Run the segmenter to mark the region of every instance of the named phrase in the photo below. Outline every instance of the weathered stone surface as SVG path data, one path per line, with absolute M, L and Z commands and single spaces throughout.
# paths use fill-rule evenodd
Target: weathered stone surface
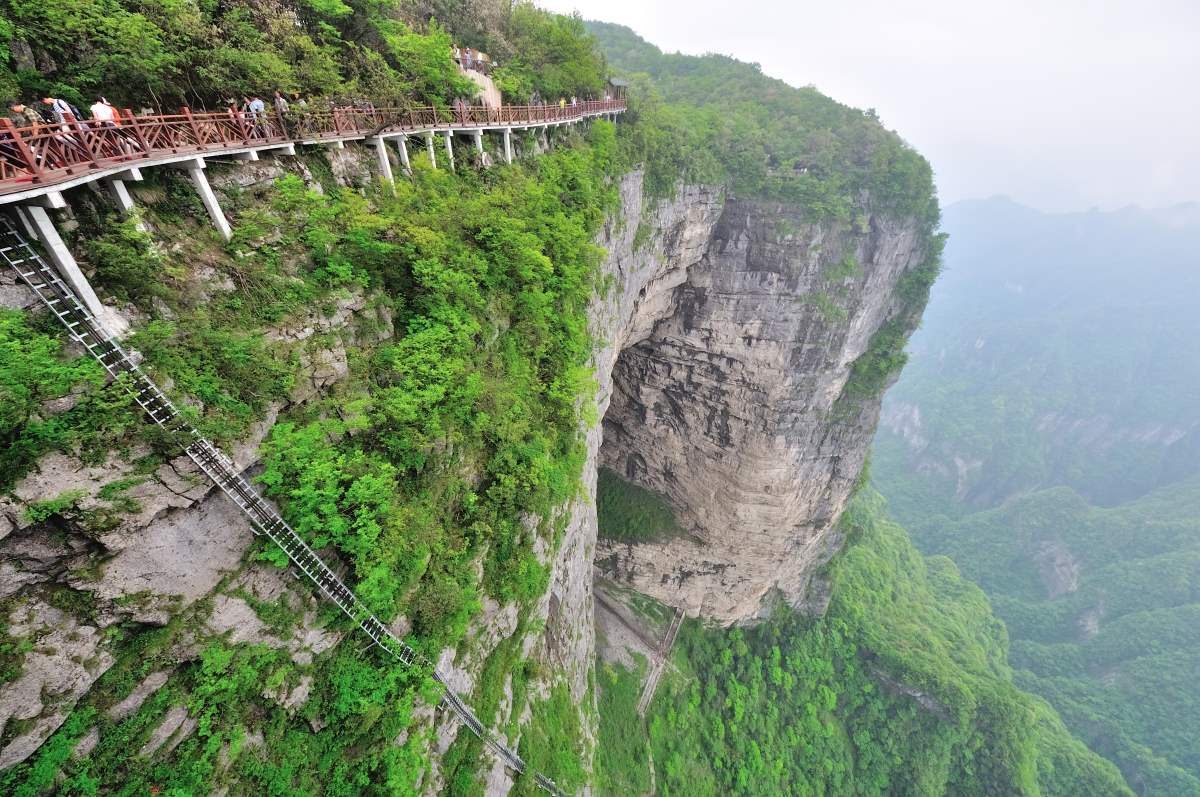
M 120 721 L 135 713 L 149 696 L 165 685 L 170 675 L 169 671 L 159 670 L 151 673 L 124 699 L 110 707 L 106 713 L 111 720 Z
M 12 269 L 5 268 L 0 271 L 0 308 L 17 309 L 29 309 L 39 303 L 37 297 L 33 292 Z
M 90 755 L 99 742 L 99 729 L 93 726 L 88 732 L 75 746 L 71 754 L 72 758 L 78 760 L 83 759 Z
M 34 752 L 66 719 L 75 703 L 113 663 L 102 636 L 96 627 L 81 624 L 74 618 L 35 597 L 31 596 L 18 602 L 7 619 L 9 636 L 34 641 L 34 647 L 22 657 L 20 677 L 0 687 L 0 737 L 11 720 L 33 720 L 32 726 L 0 748 L 0 770 L 20 762 Z
M 87 550 L 86 542 L 76 535 L 36 533 L 28 529 L 23 529 L 7 535 L 0 535 L 0 599 L 14 596 L 29 586 L 54 580 L 62 574 L 70 561 Z
M 316 627 L 315 611 L 307 612 L 287 638 L 282 639 L 270 632 L 265 623 L 260 620 L 252 607 L 242 598 L 226 594 L 218 594 L 213 597 L 213 610 L 205 625 L 205 633 L 211 635 L 223 635 L 229 643 L 250 643 L 288 650 L 294 663 L 302 665 L 311 664 L 315 656 L 331 648 L 342 638 L 341 634 Z M 286 572 L 276 570 L 275 574 L 281 578 L 286 576 Z M 267 572 L 259 572 L 260 580 L 270 576 Z M 286 600 L 277 596 L 274 600 Z
M 212 497 L 186 512 L 173 512 L 145 527 L 135 542 L 104 563 L 102 577 L 93 585 L 99 598 L 114 602 L 120 599 L 132 600 L 126 605 L 132 617 L 139 622 L 165 624 L 173 612 L 209 593 L 226 573 L 237 567 L 252 538 L 252 532 L 235 505 L 221 493 L 214 492 Z
M 863 232 L 851 225 L 814 225 L 798 210 L 781 204 L 729 201 L 713 227 L 703 256 L 671 295 L 671 307 L 651 329 L 636 321 L 614 368 L 612 403 L 605 416 L 602 462 L 628 478 L 665 496 L 676 509 L 687 536 L 641 545 L 602 543 L 596 557 L 606 571 L 645 593 L 697 615 L 727 623 L 758 617 L 775 594 L 796 606 L 804 602 L 812 574 L 838 545 L 830 532 L 861 469 L 878 414 L 877 401 L 835 407 L 854 360 L 866 350 L 873 334 L 898 309 L 893 289 L 900 276 L 925 257 L 913 226 L 873 217 Z M 828 278 L 848 257 L 861 266 L 837 280 Z
M 186 707 L 180 706 L 173 706 L 166 714 L 160 723 L 151 734 L 144 746 L 139 750 L 138 755 L 145 757 L 153 754 L 170 741 L 164 752 L 168 752 L 184 738 L 191 733 L 195 726 L 195 721 L 189 717 Z

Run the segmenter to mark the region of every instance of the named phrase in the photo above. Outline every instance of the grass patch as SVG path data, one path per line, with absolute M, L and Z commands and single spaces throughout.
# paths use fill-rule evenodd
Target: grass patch
M 606 539 L 624 542 L 647 542 L 661 540 L 682 535 L 684 531 L 677 521 L 671 508 L 664 499 L 652 491 L 627 481 L 610 469 L 602 468 L 598 472 L 597 503 L 599 535 Z
M 642 718 L 637 715 L 637 707 L 647 663 L 642 659 L 636 672 L 611 664 L 599 664 L 597 668 L 600 686 L 599 700 L 600 714 L 596 781 L 597 793 L 603 796 L 619 797 L 649 793 L 651 785 L 649 762 L 649 738 Z

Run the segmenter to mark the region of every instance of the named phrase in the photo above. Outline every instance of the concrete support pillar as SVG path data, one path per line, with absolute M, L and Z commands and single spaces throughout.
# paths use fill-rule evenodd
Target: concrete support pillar
M 437 164 L 434 143 L 434 135 L 433 131 L 427 131 L 425 135 L 427 147 L 427 151 L 433 168 L 437 169 Z
M 174 165 L 187 171 L 214 225 L 226 241 L 230 240 L 232 236 L 232 230 L 207 179 L 205 172 L 205 161 L 201 158 L 196 158 Z
M 234 160 L 249 162 L 255 162 L 260 160 L 259 155 L 257 151 L 248 151 L 246 152 L 234 153 L 232 156 Z
M 450 171 L 455 171 L 455 165 L 452 144 L 453 133 L 450 131 L 445 132 L 445 145 Z
M 411 165 L 407 145 L 407 136 L 402 135 L 396 139 L 397 146 L 402 166 L 406 173 L 411 173 Z
M 133 201 L 123 180 L 114 178 L 106 181 L 105 180 L 122 214 L 127 216 L 133 214 L 135 209 Z
M 65 282 L 70 286 L 83 305 L 105 328 L 111 334 L 116 335 L 125 331 L 126 326 L 120 317 L 103 306 L 69 250 L 63 242 L 45 209 L 37 205 L 25 206 L 23 214 L 33 229 L 51 263 Z
M 511 164 L 513 159 L 511 142 L 512 132 L 511 128 L 506 128 L 503 132 L 503 139 L 504 155 L 506 163 Z
M 116 174 L 104 181 L 108 186 L 122 214 L 128 216 L 134 214 L 135 206 L 126 186 L 126 181 L 139 181 L 143 179 L 139 168 L 134 167 Z M 145 230 L 144 226 L 139 222 L 136 226 L 141 230 Z
M 473 132 L 474 142 L 481 159 L 482 160 L 485 153 L 484 151 L 483 138 L 483 131 L 480 129 Z
M 390 159 L 384 139 L 376 137 L 373 141 L 375 147 L 381 173 L 384 180 L 389 183 L 394 183 L 394 179 Z

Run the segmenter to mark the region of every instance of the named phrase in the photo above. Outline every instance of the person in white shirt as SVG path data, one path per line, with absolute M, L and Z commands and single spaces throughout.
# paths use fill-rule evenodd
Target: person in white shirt
M 89 109 L 96 127 L 113 127 L 117 126 L 118 115 L 116 110 L 104 97 L 100 97 Z

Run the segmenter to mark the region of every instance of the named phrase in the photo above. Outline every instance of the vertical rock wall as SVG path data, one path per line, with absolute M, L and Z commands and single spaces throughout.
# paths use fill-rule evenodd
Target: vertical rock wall
M 774 596 L 802 605 L 814 574 L 837 546 L 831 529 L 860 473 L 878 416 L 878 401 L 838 402 L 853 362 L 866 351 L 873 334 L 900 308 L 894 290 L 901 275 L 925 260 L 923 240 L 914 224 L 862 214 L 855 223 L 811 223 L 802 210 L 784 204 L 731 200 L 724 206 L 701 257 L 669 294 L 658 297 L 653 312 L 633 319 L 612 376 L 613 393 L 604 421 L 601 463 L 666 497 L 676 510 L 686 535 L 646 544 L 601 542 L 596 559 L 607 573 L 641 591 L 695 615 L 726 623 L 751 619 L 768 610 Z

